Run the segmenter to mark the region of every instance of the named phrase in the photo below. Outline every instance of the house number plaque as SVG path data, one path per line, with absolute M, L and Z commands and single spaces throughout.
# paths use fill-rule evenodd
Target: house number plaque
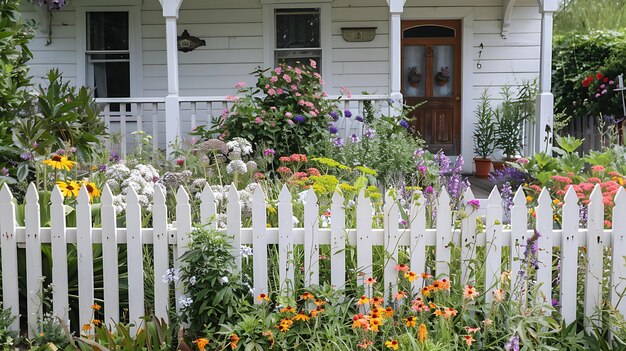
M 361 27 L 357 28 L 341 28 L 343 37 L 345 41 L 350 42 L 367 42 L 372 41 L 375 37 L 375 32 L 378 27 Z

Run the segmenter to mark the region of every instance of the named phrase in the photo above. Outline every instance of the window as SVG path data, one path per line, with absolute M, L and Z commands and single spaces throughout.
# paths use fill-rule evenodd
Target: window
M 318 62 L 317 70 L 321 72 L 322 55 L 320 25 L 320 8 L 293 8 L 291 9 L 275 9 L 275 31 L 276 35 L 274 56 L 275 64 L 284 63 L 295 67 L 297 61 L 308 64 L 309 58 Z
M 129 13 L 124 11 L 118 12 L 110 12 L 87 12 L 86 55 L 87 85 L 95 88 L 95 98 L 111 98 L 130 97 L 130 58 L 129 35 Z

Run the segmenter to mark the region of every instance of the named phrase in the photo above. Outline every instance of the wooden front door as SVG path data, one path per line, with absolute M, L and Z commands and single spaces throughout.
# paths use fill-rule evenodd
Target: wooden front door
M 448 155 L 460 155 L 461 125 L 461 20 L 421 21 L 402 21 L 402 90 L 406 104 L 412 106 L 420 103 L 424 103 L 412 113 L 414 130 L 424 139 L 430 151 L 435 152 L 442 150 Z

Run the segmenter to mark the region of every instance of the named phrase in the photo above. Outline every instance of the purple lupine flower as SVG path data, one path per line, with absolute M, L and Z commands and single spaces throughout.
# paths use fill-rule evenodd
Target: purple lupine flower
M 518 351 L 520 350 L 519 341 L 519 336 L 517 336 L 516 334 L 512 336 L 511 337 L 505 345 L 504 349 L 507 351 Z
M 342 147 L 344 144 L 344 140 L 340 138 L 336 138 L 334 141 L 334 145 L 337 147 Z
M 375 130 L 371 128 L 366 128 L 363 132 L 363 136 L 368 139 L 373 139 L 375 135 Z
M 306 119 L 305 116 L 301 115 L 296 115 L 293 119 L 294 122 L 300 124 L 300 123 L 304 123 Z
M 453 173 L 462 173 L 463 170 L 464 160 L 462 156 L 463 155 L 459 155 L 456 160 L 454 166 L 452 170 Z
M 107 168 L 107 165 L 105 164 L 101 165 L 100 165 L 98 169 L 101 172 L 106 172 Z
M 588 208 L 581 203 L 580 205 L 579 203 L 579 221 L 580 225 L 585 227 L 587 226 L 588 216 Z
M 472 206 L 474 210 L 478 210 L 480 207 L 480 201 L 477 199 L 473 199 L 468 201 L 468 205 Z
M 350 110 L 346 109 L 344 112 L 344 116 L 347 118 L 353 117 L 352 116 L 352 112 Z
M 333 118 L 334 121 L 337 121 L 339 119 L 339 115 L 337 111 L 331 111 L 329 114 L 331 118 Z
M 442 152 L 444 151 L 439 151 L 435 156 L 434 158 L 439 167 L 441 177 L 442 176 L 448 174 L 450 171 L 450 161 L 448 157 Z
M 352 134 L 351 136 L 351 140 L 353 143 L 357 143 L 361 140 L 359 138 L 356 134 Z
M 329 130 L 330 134 L 337 134 L 338 132 L 338 128 L 333 124 L 332 124 L 329 126 Z
M 399 124 L 402 128 L 407 129 L 409 126 L 408 122 L 406 120 L 402 119 L 399 123 Z
M 358 114 L 355 118 L 355 120 L 359 122 L 363 122 L 364 120 L 363 116 L 359 115 Z
M 271 149 L 265 149 L 263 152 L 263 156 L 266 157 L 272 156 L 276 154 L 275 150 L 270 148 Z

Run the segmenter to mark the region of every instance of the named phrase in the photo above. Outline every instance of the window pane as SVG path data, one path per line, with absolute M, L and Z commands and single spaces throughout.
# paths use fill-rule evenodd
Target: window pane
M 447 37 L 455 37 L 456 31 L 452 28 L 442 26 L 434 25 L 422 25 L 404 30 L 403 37 L 406 38 L 424 38 Z
M 96 63 L 92 63 L 93 71 L 93 79 L 96 98 L 107 98 L 130 97 L 130 71 L 129 62 L 98 62 Z
M 313 60 L 317 63 L 315 71 L 317 72 L 321 72 L 321 50 L 282 50 L 280 51 L 275 51 L 275 65 L 283 63 L 290 66 L 294 67 L 303 64 L 309 65 L 309 60 Z
M 98 50 L 129 50 L 129 45 L 128 41 L 129 35 L 129 20 L 127 12 L 87 12 L 88 30 L 88 40 L 87 47 L 89 51 Z
M 317 48 L 321 47 L 320 42 L 320 14 L 319 9 L 281 9 L 276 11 L 276 48 Z
M 435 82 L 433 92 L 433 96 L 438 97 L 449 97 L 453 95 L 454 71 L 454 50 L 452 45 L 436 45 L 432 47 L 434 55 L 433 62 L 433 69 L 436 73 L 434 78 Z
M 403 69 L 404 89 L 404 94 L 407 96 L 421 97 L 425 96 L 425 82 L 424 77 L 426 65 L 425 64 L 425 53 L 426 51 L 424 46 L 410 46 L 406 45 L 404 48 L 404 53 L 403 57 L 404 61 Z

